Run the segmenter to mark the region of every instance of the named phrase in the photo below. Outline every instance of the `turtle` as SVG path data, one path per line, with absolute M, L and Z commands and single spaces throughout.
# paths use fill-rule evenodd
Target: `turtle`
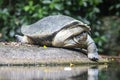
M 15 35 L 16 39 L 22 43 L 35 44 L 43 46 L 43 45 L 55 47 L 67 48 L 71 48 L 76 49 L 74 48 L 81 49 L 86 49 L 87 51 L 87 55 L 90 60 L 97 61 L 99 59 L 98 54 L 98 50 L 96 45 L 95 42 L 90 35 L 91 27 L 81 21 L 76 19 L 69 16 L 63 15 L 52 15 L 45 17 L 30 25 L 25 25 L 21 27 L 21 31 L 23 35 L 24 36 L 19 35 Z

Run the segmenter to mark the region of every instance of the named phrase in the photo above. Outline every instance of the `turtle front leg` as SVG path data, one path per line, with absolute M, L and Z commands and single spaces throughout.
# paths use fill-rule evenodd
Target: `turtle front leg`
M 98 55 L 98 51 L 97 53 L 98 50 L 93 39 L 91 38 L 89 34 L 87 36 L 87 41 L 86 39 L 87 46 L 88 58 L 95 61 L 98 60 L 99 56 Z
M 85 47 L 87 42 L 87 46 L 88 58 L 95 61 L 99 59 L 98 58 L 97 48 L 93 40 L 89 35 L 88 33 L 87 35 L 87 32 L 80 33 L 80 34 L 75 36 L 74 33 L 75 32 L 77 31 L 73 29 L 71 29 L 75 31 L 66 30 L 63 30 L 56 34 L 56 35 L 53 40 L 52 45 L 56 47 L 60 47 L 71 48 L 82 48 L 85 44 Z M 72 34 L 73 37 L 71 37 Z

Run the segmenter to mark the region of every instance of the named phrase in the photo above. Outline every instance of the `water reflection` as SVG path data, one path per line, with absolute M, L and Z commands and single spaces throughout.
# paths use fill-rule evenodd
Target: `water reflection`
M 98 80 L 98 71 L 99 71 L 97 67 L 93 67 L 93 68 L 88 69 L 88 80 Z
M 9 67 L 5 66 L 1 66 L 0 69 L 0 80 L 64 80 L 62 79 L 69 80 L 67 79 L 72 80 L 82 79 L 85 80 L 98 80 L 98 70 L 102 69 L 103 68 L 105 67 L 103 66 L 98 66 L 100 67 L 94 66 L 77 66 L 75 67 L 63 66 L 49 67 L 51 66 L 40 67 L 36 66 L 28 67 L 17 66 L 19 67 L 15 66 L 17 67 L 13 66 Z

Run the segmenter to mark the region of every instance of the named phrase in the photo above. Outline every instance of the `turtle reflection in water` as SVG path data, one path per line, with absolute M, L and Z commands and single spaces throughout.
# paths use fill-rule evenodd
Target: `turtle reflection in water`
M 75 19 L 68 16 L 60 15 L 56 15 L 52 16 L 49 16 L 44 18 L 33 24 L 25 26 L 22 26 L 21 31 L 24 35 L 25 36 L 16 35 L 16 37 L 20 42 L 25 43 L 34 44 L 50 46 L 58 47 L 69 48 L 85 48 L 85 45 L 87 50 L 88 56 L 88 58 L 95 61 L 98 60 L 98 55 L 97 48 L 94 41 L 93 40 L 90 36 L 89 33 L 91 29 L 90 28 L 87 24 L 84 24 L 84 23 L 80 21 Z

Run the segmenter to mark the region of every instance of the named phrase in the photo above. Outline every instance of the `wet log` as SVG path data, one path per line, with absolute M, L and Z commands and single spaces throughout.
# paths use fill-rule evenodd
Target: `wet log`
M 34 45 L 22 44 L 14 42 L 0 42 L 0 64 L 2 65 L 6 65 L 11 64 L 11 65 L 15 64 L 13 65 L 22 64 L 68 64 L 72 65 L 73 64 L 93 64 L 91 63 L 96 64 L 105 63 L 109 62 L 107 58 L 106 57 L 102 58 L 101 56 L 98 62 L 92 61 L 87 58 L 87 55 L 77 50 L 73 50 L 61 48 L 49 47 L 44 46 L 42 47 Z

